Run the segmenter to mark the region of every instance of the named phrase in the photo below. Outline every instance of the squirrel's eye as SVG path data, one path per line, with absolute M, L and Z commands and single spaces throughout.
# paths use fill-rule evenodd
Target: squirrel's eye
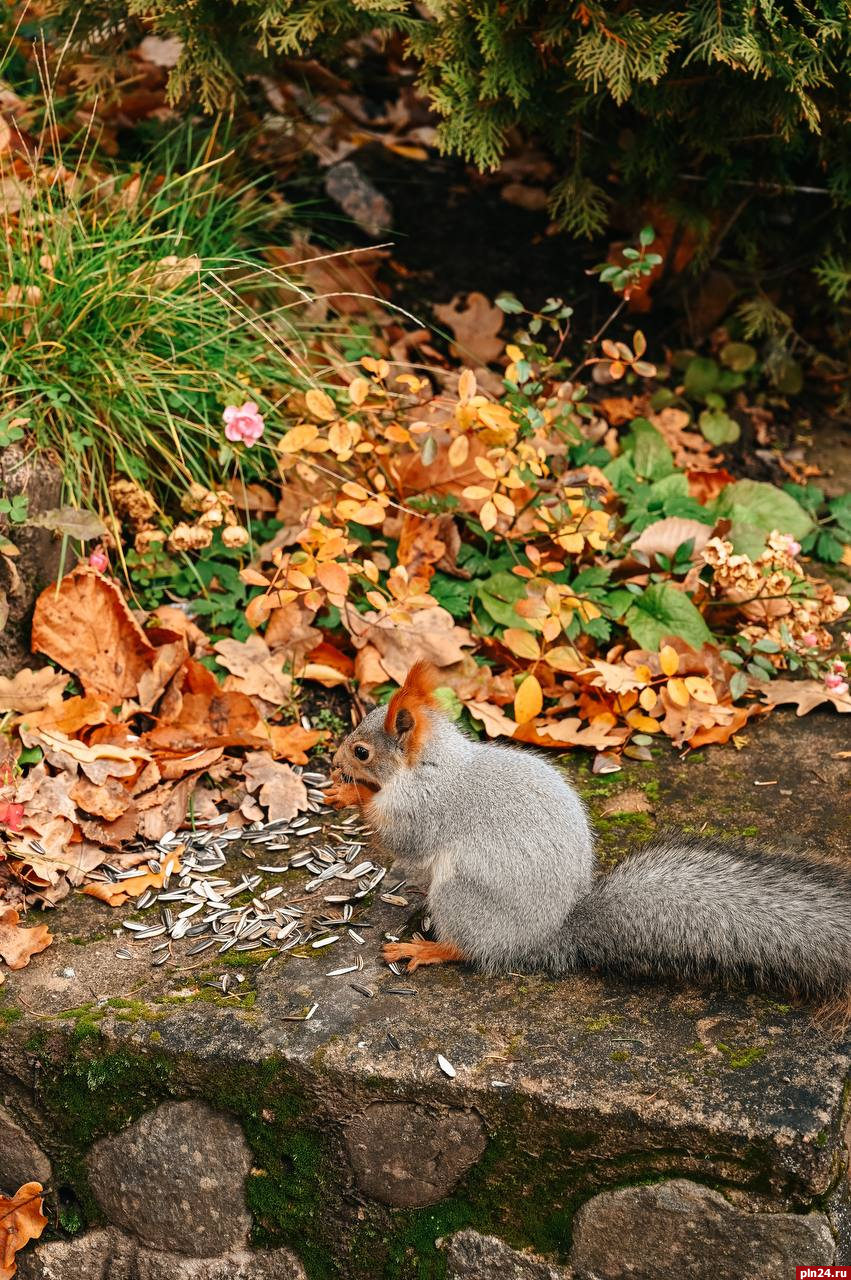
M 353 748 L 353 752 L 356 758 L 361 761 L 365 761 L 369 759 L 370 753 L 368 747 L 358 744 Z

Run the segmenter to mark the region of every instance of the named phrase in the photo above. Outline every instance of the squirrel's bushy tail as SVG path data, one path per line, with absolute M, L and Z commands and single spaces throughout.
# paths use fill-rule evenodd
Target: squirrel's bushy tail
M 593 965 L 641 975 L 745 977 L 764 985 L 834 1002 L 838 1011 L 851 1012 L 851 868 L 794 855 L 771 853 L 675 835 L 664 837 L 625 858 L 614 870 L 598 879 L 590 892 L 578 902 L 567 923 L 564 940 L 567 965 Z

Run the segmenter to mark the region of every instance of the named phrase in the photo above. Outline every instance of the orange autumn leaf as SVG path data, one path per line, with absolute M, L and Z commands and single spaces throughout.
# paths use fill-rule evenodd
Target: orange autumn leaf
M 516 692 L 514 702 L 514 718 L 517 724 L 522 725 L 539 715 L 543 707 L 543 694 L 540 683 L 535 676 L 530 674 L 522 682 Z
M 94 897 L 113 907 L 124 905 L 128 900 L 136 898 L 149 888 L 155 889 L 162 888 L 167 874 L 178 875 L 182 869 L 179 855 L 184 846 L 176 845 L 165 858 L 160 872 L 146 872 L 115 882 L 94 882 L 86 885 L 81 892 L 86 895 Z
M 78 676 L 86 693 L 100 697 L 114 704 L 136 696 L 139 680 L 151 667 L 156 651 L 133 617 L 118 587 L 99 573 L 82 566 L 65 577 L 58 586 L 52 585 L 43 591 L 36 602 L 32 631 L 32 650 L 45 654 L 63 668 Z
M 15 1256 L 29 1241 L 40 1237 L 49 1219 L 43 1214 L 42 1183 L 30 1182 L 20 1187 L 13 1197 L 0 1195 L 0 1280 L 11 1280 L 17 1270 Z
M 679 656 L 676 650 L 669 645 L 664 645 L 660 651 L 659 655 L 662 672 L 669 677 L 675 675 L 679 667 Z
M 12 906 L 0 907 L 0 956 L 12 970 L 16 970 L 26 966 L 32 956 L 46 949 L 52 943 L 53 938 L 46 925 L 38 925 L 32 928 L 21 927 L 19 923 L 20 917 L 17 910 Z
M 330 735 L 327 730 L 305 729 L 299 724 L 295 723 L 287 726 L 270 726 L 270 750 L 273 758 L 286 760 L 294 764 L 308 764 L 307 752 L 320 742 L 327 740 Z

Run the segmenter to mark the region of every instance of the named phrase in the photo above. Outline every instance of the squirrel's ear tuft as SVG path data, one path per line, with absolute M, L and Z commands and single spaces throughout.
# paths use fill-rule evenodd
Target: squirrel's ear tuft
M 388 733 L 403 740 L 404 749 L 408 755 L 415 756 L 424 741 L 428 726 L 427 710 L 437 705 L 433 695 L 439 681 L 437 670 L 429 661 L 419 661 L 410 668 L 403 685 L 392 697 L 388 705 L 384 728 Z

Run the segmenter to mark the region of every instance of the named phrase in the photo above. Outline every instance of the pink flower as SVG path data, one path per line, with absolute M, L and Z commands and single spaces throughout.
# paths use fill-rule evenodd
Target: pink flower
M 824 676 L 824 682 L 825 688 L 839 696 L 843 696 L 849 692 L 849 686 L 840 673 L 831 672 Z
M 105 572 L 109 567 L 109 563 L 107 555 L 101 548 L 96 548 L 90 555 L 88 561 L 89 565 L 97 571 L 101 573 Z
M 833 660 L 832 671 L 833 673 L 843 676 L 846 674 L 846 664 L 842 659 L 837 658 Z
M 801 551 L 801 544 L 790 535 L 786 535 L 785 540 L 786 548 L 790 556 L 797 557 Z
M 225 424 L 225 435 L 228 440 L 234 442 L 242 442 L 249 448 L 260 439 L 263 434 L 265 427 L 264 417 L 259 413 L 257 404 L 253 402 L 245 402 L 241 407 L 228 406 L 224 409 L 223 416 Z
M 818 643 L 818 636 L 813 630 L 802 635 L 801 642 L 805 647 L 816 647 Z

